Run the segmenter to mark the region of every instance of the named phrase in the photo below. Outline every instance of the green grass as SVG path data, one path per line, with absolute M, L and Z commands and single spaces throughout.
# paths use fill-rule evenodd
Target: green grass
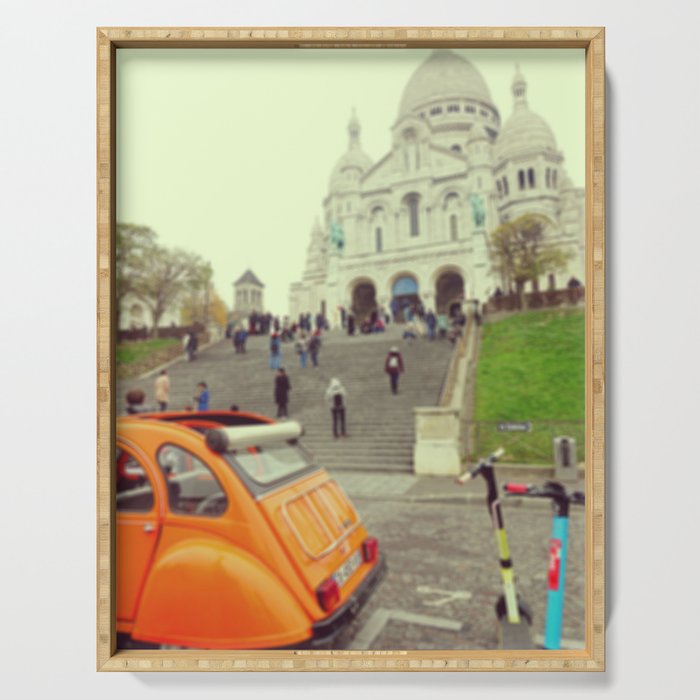
M 555 435 L 572 435 L 577 438 L 579 459 L 583 457 L 583 428 L 580 424 L 585 418 L 585 330 L 583 309 L 564 309 L 525 312 L 484 326 L 476 378 L 475 421 L 530 421 L 533 425 L 533 433 L 499 433 L 495 426 L 481 425 L 474 449 L 483 454 L 500 442 L 510 443 L 511 447 L 506 446 L 511 461 L 550 461 L 552 456 L 551 438 Z M 558 425 L 551 421 L 565 421 Z
M 181 340 L 166 337 L 165 339 L 154 339 L 139 341 L 128 341 L 117 344 L 116 353 L 116 361 L 118 376 L 123 377 L 133 376 L 149 370 L 171 359 L 181 351 Z

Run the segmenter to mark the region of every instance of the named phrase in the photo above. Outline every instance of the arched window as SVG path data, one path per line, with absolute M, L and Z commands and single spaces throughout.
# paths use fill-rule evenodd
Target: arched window
M 419 195 L 415 193 L 410 193 L 405 199 L 405 203 L 408 209 L 409 227 L 409 235 L 414 237 L 419 235 Z
M 509 190 L 508 181 L 506 176 L 503 176 L 503 181 L 504 195 L 507 196 L 509 195 Z
M 375 246 L 376 252 L 382 252 L 383 248 L 382 231 L 382 227 L 377 227 L 375 230 Z
M 466 112 L 471 113 L 475 113 L 476 110 L 474 106 L 472 105 L 466 105 L 465 110 Z
M 458 226 L 458 218 L 456 214 L 451 214 L 449 217 L 450 241 L 454 241 L 458 240 L 458 233 L 459 235 Z
M 431 108 L 430 113 L 432 115 L 437 115 L 442 113 L 442 107 L 438 106 L 436 107 Z
M 459 105 L 455 104 L 451 104 L 447 106 L 447 111 L 450 112 L 459 112 Z
M 519 170 L 518 173 L 518 181 L 520 191 L 525 189 L 525 173 L 523 170 Z
M 534 188 L 535 184 L 535 173 L 533 168 L 529 168 L 528 171 L 528 184 L 530 188 Z
M 551 185 L 551 176 L 550 178 L 551 173 L 551 169 L 547 167 L 545 174 L 545 183 L 548 189 Z

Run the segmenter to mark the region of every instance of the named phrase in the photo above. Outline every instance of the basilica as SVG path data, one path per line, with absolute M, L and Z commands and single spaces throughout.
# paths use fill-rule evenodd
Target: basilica
M 584 189 L 575 187 L 565 172 L 563 155 L 547 122 L 528 107 L 526 79 L 516 67 L 512 85 L 512 113 L 503 123 L 485 80 L 471 62 L 448 49 L 435 50 L 416 70 L 404 89 L 396 120 L 391 129 L 391 150 L 375 163 L 362 149 L 359 120 L 353 111 L 348 127 L 348 147 L 331 172 L 322 218 L 312 227 L 302 279 L 290 286 L 290 315 L 321 312 L 334 322 L 341 305 L 362 318 L 378 308 L 402 307 L 408 301 L 448 315 L 469 300 L 486 301 L 503 283 L 490 252 L 489 234 L 501 224 L 525 214 L 542 214 L 550 221 L 546 243 L 560 247 L 570 256 L 567 269 L 532 283 L 539 289 L 563 288 L 570 277 L 584 278 Z

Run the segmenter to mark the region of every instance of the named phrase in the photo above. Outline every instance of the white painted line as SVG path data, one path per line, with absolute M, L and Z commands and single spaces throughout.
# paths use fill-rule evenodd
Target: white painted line
M 376 638 L 390 620 L 396 620 L 407 623 L 453 631 L 460 631 L 463 623 L 448 619 L 416 614 L 400 610 L 393 610 L 379 607 L 372 615 L 368 621 L 358 633 L 349 646 L 349 650 L 369 650 Z
M 433 595 L 442 596 L 435 600 L 427 601 L 426 600 L 425 605 L 434 606 L 441 606 L 454 601 L 461 600 L 469 601 L 472 597 L 472 593 L 466 590 L 458 591 L 451 591 L 438 588 L 434 588 L 430 586 L 419 586 L 416 590 L 418 594 L 429 595 Z

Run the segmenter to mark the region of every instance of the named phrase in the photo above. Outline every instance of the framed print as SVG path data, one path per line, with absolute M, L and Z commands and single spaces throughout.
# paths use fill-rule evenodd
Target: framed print
M 605 604 L 604 29 L 598 28 L 102 28 L 97 30 L 98 342 L 98 541 L 97 666 L 99 670 L 604 671 Z

